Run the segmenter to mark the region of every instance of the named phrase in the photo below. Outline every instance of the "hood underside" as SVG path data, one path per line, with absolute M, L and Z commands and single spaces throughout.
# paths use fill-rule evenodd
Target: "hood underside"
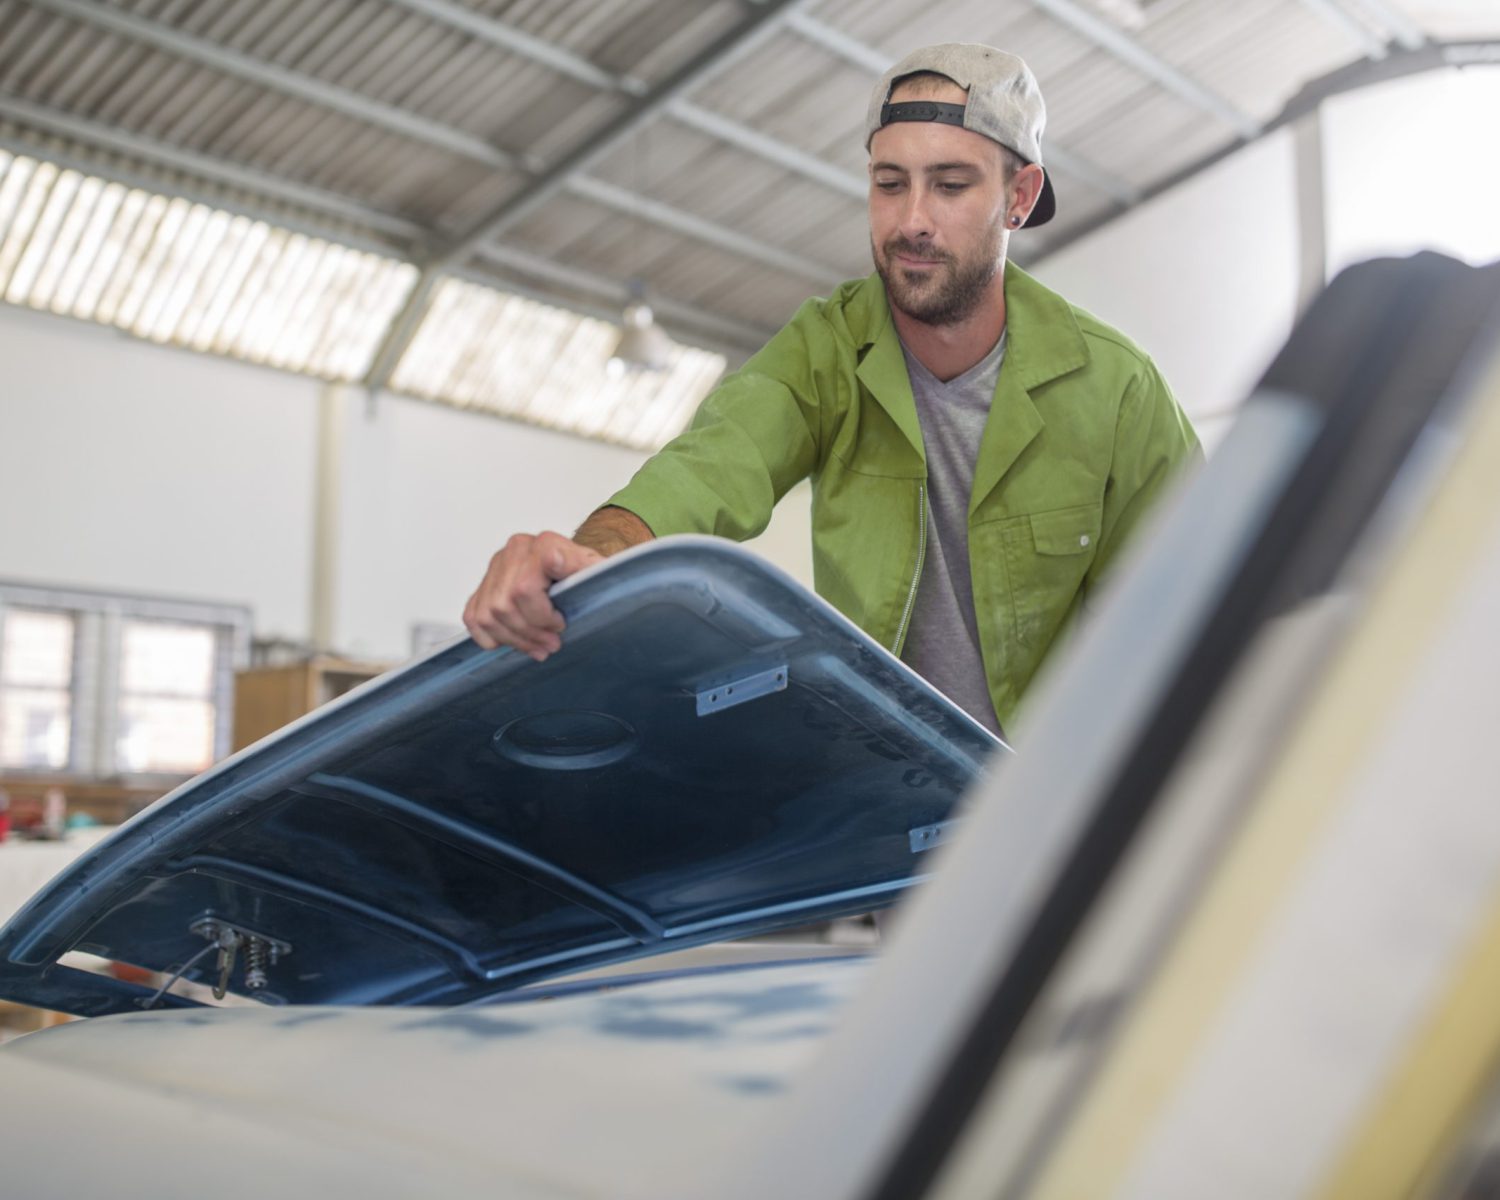
M 889 905 L 921 874 L 924 852 L 942 840 L 956 803 L 1000 743 L 827 605 L 746 551 L 715 539 L 674 537 L 614 558 L 558 586 L 553 596 L 569 623 L 562 650 L 540 665 L 511 650 L 487 652 L 466 640 L 376 680 L 230 759 L 152 806 L 54 881 L 0 933 L 0 996 L 83 1015 L 139 1010 L 152 990 L 57 963 L 73 950 L 203 982 L 215 982 L 232 943 L 227 989 L 278 1004 L 456 1004 L 569 970 Z M 189 1003 L 169 991 L 157 1003 Z

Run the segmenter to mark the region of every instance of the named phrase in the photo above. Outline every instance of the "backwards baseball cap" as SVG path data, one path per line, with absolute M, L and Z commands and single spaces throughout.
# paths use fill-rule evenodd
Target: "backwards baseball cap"
M 1045 108 L 1037 82 L 1024 61 L 1016 56 L 981 44 L 945 43 L 915 50 L 886 71 L 871 96 L 866 123 L 866 147 L 880 127 L 899 121 L 932 121 L 955 125 L 976 132 L 1011 149 L 1027 162 L 1042 165 L 1040 143 L 1045 121 Z M 904 77 L 929 71 L 946 77 L 969 92 L 964 105 L 919 101 L 890 103 L 890 92 Z M 1035 227 L 1048 221 L 1055 215 L 1056 203 L 1050 172 L 1024 226 Z

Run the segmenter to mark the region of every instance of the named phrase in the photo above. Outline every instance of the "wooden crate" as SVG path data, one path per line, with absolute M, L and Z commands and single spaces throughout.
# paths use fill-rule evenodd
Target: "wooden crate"
M 237 751 L 385 671 L 386 665 L 348 660 L 329 656 L 318 656 L 293 664 L 252 668 L 236 673 L 232 749 Z

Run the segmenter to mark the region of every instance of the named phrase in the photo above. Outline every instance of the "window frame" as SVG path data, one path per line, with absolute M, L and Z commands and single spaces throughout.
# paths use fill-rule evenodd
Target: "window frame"
M 28 605 L 14 604 L 0 606 L 0 698 L 13 694 L 52 692 L 54 688 L 17 682 L 6 678 L 8 664 L 6 658 L 7 635 L 12 614 L 25 617 L 62 618 L 68 623 L 68 657 L 67 674 L 61 685 L 66 697 L 67 731 L 67 750 L 62 769 L 70 768 L 75 754 L 73 716 L 78 688 L 78 623 L 76 614 Z M 49 765 L 21 764 L 0 767 L 0 771 L 53 773 L 59 768 Z
M 252 615 L 248 605 L 35 584 L 0 579 L 0 633 L 9 610 L 61 613 L 73 619 L 73 655 L 70 685 L 68 763 L 61 769 L 0 764 L 0 778 L 62 783 L 120 781 L 143 786 L 189 779 L 194 772 L 134 771 L 122 769 L 115 746 L 122 693 L 120 671 L 125 622 L 140 619 L 213 629 L 214 661 L 210 696 L 215 708 L 211 762 L 224 758 L 231 748 L 235 673 L 249 664 Z

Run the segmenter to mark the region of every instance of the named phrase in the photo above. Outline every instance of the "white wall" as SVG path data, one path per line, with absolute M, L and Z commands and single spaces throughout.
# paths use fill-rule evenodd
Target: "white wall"
M 306 630 L 316 385 L 294 376 L 140 343 L 108 329 L 0 305 L 0 559 L 0 574 L 16 580 L 251 604 L 259 632 L 302 637 Z
M 296 376 L 134 341 L 105 328 L 0 305 L 0 564 L 0 576 L 22 581 L 250 604 L 257 636 L 309 638 L 319 383 Z M 463 604 L 493 551 L 515 530 L 571 529 L 644 461 L 640 453 L 398 397 L 382 397 L 371 415 L 360 389 L 342 389 L 335 649 L 387 661 L 407 656 L 413 622 L 458 624 Z M 806 490 L 789 498 L 755 549 L 810 584 Z
M 1423 74 L 1330 100 L 1324 107 L 1329 238 L 1328 251 L 1331 273 L 1350 263 L 1378 255 L 1404 255 L 1423 248 L 1436 249 L 1477 265 L 1500 259 L 1500 159 L 1493 147 L 1500 110 L 1500 67 Z
M 371 416 L 362 391 L 347 389 L 344 396 L 344 473 L 338 627 L 341 647 L 351 653 L 381 657 L 402 656 L 409 646 L 412 622 L 457 625 L 465 602 L 492 555 L 512 532 L 551 529 L 569 533 L 605 498 L 624 484 L 646 457 L 638 452 L 401 398 L 381 397 Z M 782 503 L 771 528 L 751 547 L 811 586 L 806 489 Z
M 408 651 L 412 621 L 458 624 L 462 608 L 492 554 L 512 532 L 555 528 L 569 533 L 596 504 L 625 481 L 644 457 L 639 453 L 400 398 L 381 397 L 371 417 L 362 390 L 345 391 L 341 544 L 338 602 L 340 645 L 349 652 L 386 657 Z
M 1216 441 L 1289 332 L 1295 315 L 1299 249 L 1292 139 L 1285 130 L 1239 152 L 1201 174 L 1037 264 L 1033 272 L 1043 282 L 1128 335 L 1153 357 L 1207 445 Z

